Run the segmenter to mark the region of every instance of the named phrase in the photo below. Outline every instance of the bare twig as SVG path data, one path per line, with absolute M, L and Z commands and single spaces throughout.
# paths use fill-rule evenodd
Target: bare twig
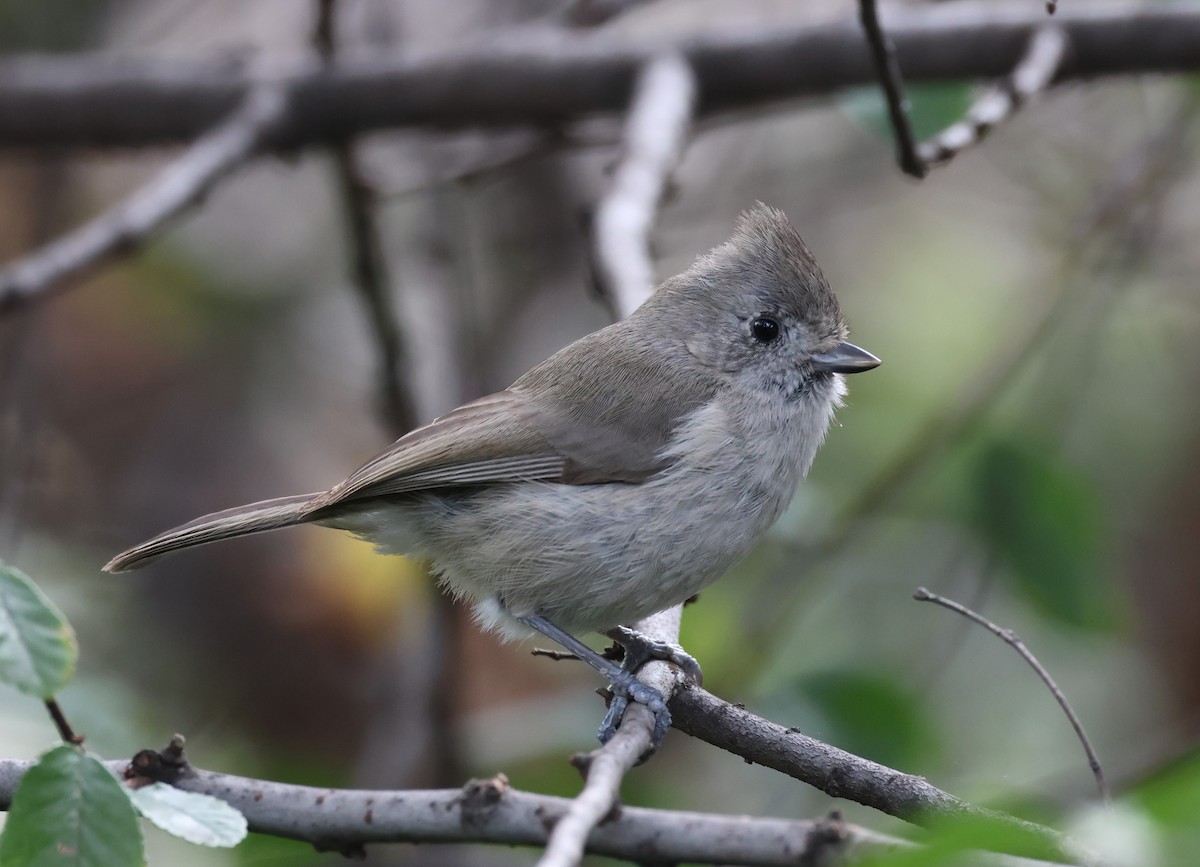
M 1026 54 L 1010 75 L 996 84 L 970 107 L 963 120 L 952 125 L 919 145 L 917 151 L 919 158 L 930 168 L 948 162 L 965 149 L 979 142 L 994 128 L 1011 117 L 1033 96 L 1049 88 L 1067 53 L 1068 43 L 1066 35 L 1059 27 L 1046 26 L 1036 31 L 1031 40 Z
M 364 179 L 354 145 L 350 140 L 336 142 L 331 148 L 352 250 L 352 275 L 375 340 L 382 412 L 390 434 L 397 438 L 415 427 L 417 422 L 414 398 L 401 373 L 405 358 L 405 348 L 390 299 L 390 283 L 376 214 L 373 191 Z M 312 41 L 324 63 L 332 65 L 336 48 L 335 0 L 318 0 L 318 12 Z
M 45 705 L 59 733 L 61 739 L 66 743 L 77 745 L 84 743 L 84 736 L 75 733 L 56 699 L 45 699 Z
M 584 789 L 570 803 L 566 811 L 550 832 L 545 852 L 538 862 L 538 867 L 576 867 L 585 851 L 589 834 L 617 809 L 621 782 L 625 775 L 650 747 L 653 716 L 644 706 L 634 704 L 629 707 L 615 736 L 605 746 L 575 760 L 585 777 Z M 650 719 L 643 724 L 642 715 Z
M 928 167 L 917 153 L 915 138 L 908 116 L 910 104 L 904 93 L 904 87 L 895 48 L 890 38 L 884 32 L 878 18 L 876 0 L 859 0 L 859 10 L 860 20 L 867 37 L 876 71 L 884 92 L 889 118 L 896 144 L 898 165 L 905 173 L 919 179 L 927 175 Z
M 548 658 L 554 661 L 561 661 L 578 660 L 578 657 L 573 653 L 566 651 L 542 648 L 533 648 L 530 652 L 531 656 Z
M 0 271 L 0 313 L 13 310 L 62 287 L 67 280 L 78 277 L 108 259 L 137 247 L 162 225 L 199 200 L 223 178 L 253 155 L 286 114 L 285 90 L 275 83 L 263 83 L 252 90 L 242 105 L 217 127 L 199 139 L 152 181 L 124 201 L 84 225 Z
M 913 594 L 915 600 L 931 602 L 955 612 L 985 628 L 1009 645 L 1030 665 L 1054 697 L 1070 722 L 1085 752 L 1101 796 L 1106 805 L 1111 805 L 1111 793 L 1096 753 L 1079 719 L 1062 691 L 1048 672 L 1012 630 L 1000 627 L 976 612 L 958 602 L 931 592 L 920 586 Z
M 638 36 L 601 31 L 520 33 L 438 51 L 406 53 L 402 57 L 345 59 L 332 70 L 314 62 L 279 70 L 291 97 L 286 120 L 271 146 L 285 148 L 342 140 L 354 133 L 396 127 L 470 128 L 528 125 L 554 129 L 572 121 L 625 110 L 632 79 L 650 58 L 681 53 L 697 74 L 701 116 L 799 97 L 826 94 L 876 80 L 860 24 L 848 19 L 818 23 L 799 20 L 753 31 L 719 26 L 695 35 L 661 34 Z M 58 147 L 143 146 L 191 140 L 231 111 L 254 83 L 254 73 L 217 61 L 190 63 L 77 56 L 68 58 L 14 58 L 0 63 L 0 146 Z M 887 21 L 909 82 L 998 78 L 1018 64 L 1032 33 L 1046 22 L 1043 11 L 1022 0 L 898 7 Z M 1200 68 L 1200 10 L 1190 5 L 1096 0 L 1061 9 L 1055 19 L 1071 40 L 1071 59 L 1058 76 L 1064 80 L 1119 74 L 1193 71 Z
M 593 263 L 598 287 L 620 319 L 629 315 L 650 295 L 655 283 L 649 248 L 649 232 L 672 171 L 679 161 L 685 143 L 695 97 L 695 78 L 688 64 L 676 55 L 653 60 L 639 76 L 624 135 L 621 159 L 615 171 L 612 186 L 598 206 L 593 224 Z

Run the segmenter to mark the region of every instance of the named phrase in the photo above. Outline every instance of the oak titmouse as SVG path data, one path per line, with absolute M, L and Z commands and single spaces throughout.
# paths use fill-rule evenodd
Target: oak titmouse
M 843 376 L 877 367 L 878 359 L 850 343 L 836 299 L 810 252 L 782 213 L 760 204 L 742 216 L 733 237 L 666 282 L 629 318 L 578 340 L 527 372 L 506 390 L 475 400 L 406 435 L 328 491 L 263 501 L 201 517 L 121 553 L 104 567 L 108 572 L 135 568 L 176 549 L 307 522 L 348 530 L 387 552 L 431 558 L 447 590 L 473 603 L 478 623 L 511 639 L 537 630 L 566 646 L 613 680 L 615 693 L 652 706 L 659 738 L 670 721 L 660 694 L 633 679 L 630 662 L 646 658 L 634 632 L 618 628 L 690 598 L 746 554 L 786 508 L 813 458 L 844 392 Z M 585 630 L 605 631 L 628 648 L 625 670 L 601 659 L 570 634 Z M 650 648 L 699 673 L 694 661 L 675 648 Z M 620 718 L 609 714 L 601 735 L 610 736 Z

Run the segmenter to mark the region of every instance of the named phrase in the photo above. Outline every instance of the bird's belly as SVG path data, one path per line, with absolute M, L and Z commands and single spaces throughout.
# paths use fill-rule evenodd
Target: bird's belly
M 482 624 L 514 636 L 525 634 L 508 615 L 541 614 L 568 631 L 599 630 L 633 621 L 683 601 L 719 577 L 754 545 L 787 503 L 752 490 L 743 495 L 679 497 L 678 487 L 618 484 L 583 486 L 525 483 L 512 486 L 499 486 L 453 496 L 426 494 L 419 509 L 420 546 L 405 538 L 399 548 L 378 536 L 372 539 L 383 548 L 423 554 L 432 558 L 446 586 L 454 593 L 474 601 Z
M 529 633 L 512 618 L 537 612 L 568 631 L 601 630 L 627 624 L 683 601 L 715 580 L 751 549 L 789 503 L 818 443 L 829 413 L 807 426 L 793 418 L 771 419 L 768 411 L 753 417 L 758 427 L 733 434 L 724 410 L 713 403 L 680 428 L 672 468 L 641 484 L 569 485 L 528 481 L 461 490 L 429 490 L 373 502 L 326 522 L 356 532 L 384 551 L 430 557 L 449 591 L 474 602 L 480 624 L 515 638 Z

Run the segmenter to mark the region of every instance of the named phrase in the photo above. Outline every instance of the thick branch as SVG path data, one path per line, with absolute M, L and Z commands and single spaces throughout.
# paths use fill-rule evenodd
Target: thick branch
M 389 59 L 355 59 L 326 70 L 316 61 L 282 72 L 292 98 L 286 124 L 275 139 L 276 146 L 296 146 L 341 139 L 353 133 L 402 126 L 477 127 L 529 124 L 551 126 L 598 113 L 623 111 L 636 71 L 653 57 L 680 53 L 697 74 L 700 113 L 724 111 L 781 99 L 822 94 L 875 80 L 870 56 L 857 21 L 849 18 L 822 24 L 791 23 L 760 30 L 717 28 L 699 36 L 632 39 L 612 33 L 525 32 L 447 51 Z M 0 146 L 141 146 L 192 139 L 230 112 L 255 79 L 250 72 L 217 62 L 195 64 L 79 58 L 17 58 L 0 64 Z M 1001 77 L 1017 66 L 1034 31 L 1046 22 L 1041 8 L 1025 2 L 965 2 L 892 10 L 884 19 L 909 82 Z M 1200 9 L 1193 5 L 1147 5 L 1123 1 L 1072 3 L 1055 17 L 1072 45 L 1071 56 L 1056 80 L 1138 72 L 1177 72 L 1200 69 Z
M 943 827 L 959 822 L 1000 829 L 1013 854 L 1057 861 L 1099 863 L 1095 858 L 1084 856 L 1059 832 L 998 812 L 979 808 L 938 789 L 922 777 L 906 774 L 844 751 L 757 716 L 740 707 L 727 703 L 698 687 L 678 689 L 669 702 L 675 728 L 757 764 L 769 767 L 816 787 L 834 797 L 849 799 L 925 827 Z
M 143 242 L 149 234 L 202 198 L 217 182 L 252 156 L 270 129 L 284 116 L 286 102 L 283 89 L 265 83 L 252 91 L 241 107 L 210 132 L 200 138 L 158 176 L 126 200 L 69 233 L 0 271 L 0 313 L 21 306 L 50 287 L 61 287 L 67 279 L 78 276 L 113 256 Z
M 426 843 L 469 842 L 540 846 L 546 842 L 549 830 L 563 817 L 571 801 L 511 789 L 503 777 L 471 782 L 462 789 L 414 791 L 349 790 L 306 787 L 191 769 L 172 784 L 184 790 L 209 794 L 230 803 L 247 817 L 250 831 L 308 842 L 320 849 L 359 851 L 364 844 L 394 842 Z M 913 845 L 841 822 L 831 834 L 829 822 L 794 821 L 623 807 L 618 814 L 590 833 L 587 851 L 640 863 L 733 863 L 749 865 L 839 864 Z M 7 809 L 17 786 L 32 761 L 0 760 L 0 809 Z M 111 769 L 120 776 L 128 762 L 107 762 Z
M 212 772 L 186 766 L 180 776 L 171 775 L 171 784 L 181 789 L 211 795 L 229 803 L 246 816 L 250 831 L 309 843 L 319 849 L 359 853 L 367 843 L 481 843 L 541 846 L 572 803 L 566 799 L 512 789 L 504 776 L 468 782 L 462 789 L 389 791 L 315 788 Z M 836 867 L 915 847 L 914 843 L 843 822 L 836 814 L 821 821 L 771 819 L 623 806 L 587 837 L 587 852 L 645 864 L 672 863 L 738 864 L 753 867 L 793 867 L 798 864 L 818 864 Z M 0 810 L 8 810 L 21 779 L 34 762 L 0 758 Z M 1046 863 L 984 853 L 975 853 L 970 862 L 988 867 L 1049 867 Z M 130 763 L 108 760 L 105 764 L 120 778 Z

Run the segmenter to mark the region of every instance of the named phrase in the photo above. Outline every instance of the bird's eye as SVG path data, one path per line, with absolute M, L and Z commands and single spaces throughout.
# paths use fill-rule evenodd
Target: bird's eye
M 763 344 L 768 344 L 773 342 L 778 339 L 781 333 L 781 327 L 777 320 L 767 317 L 760 317 L 753 318 L 750 324 L 751 333 L 755 340 Z

